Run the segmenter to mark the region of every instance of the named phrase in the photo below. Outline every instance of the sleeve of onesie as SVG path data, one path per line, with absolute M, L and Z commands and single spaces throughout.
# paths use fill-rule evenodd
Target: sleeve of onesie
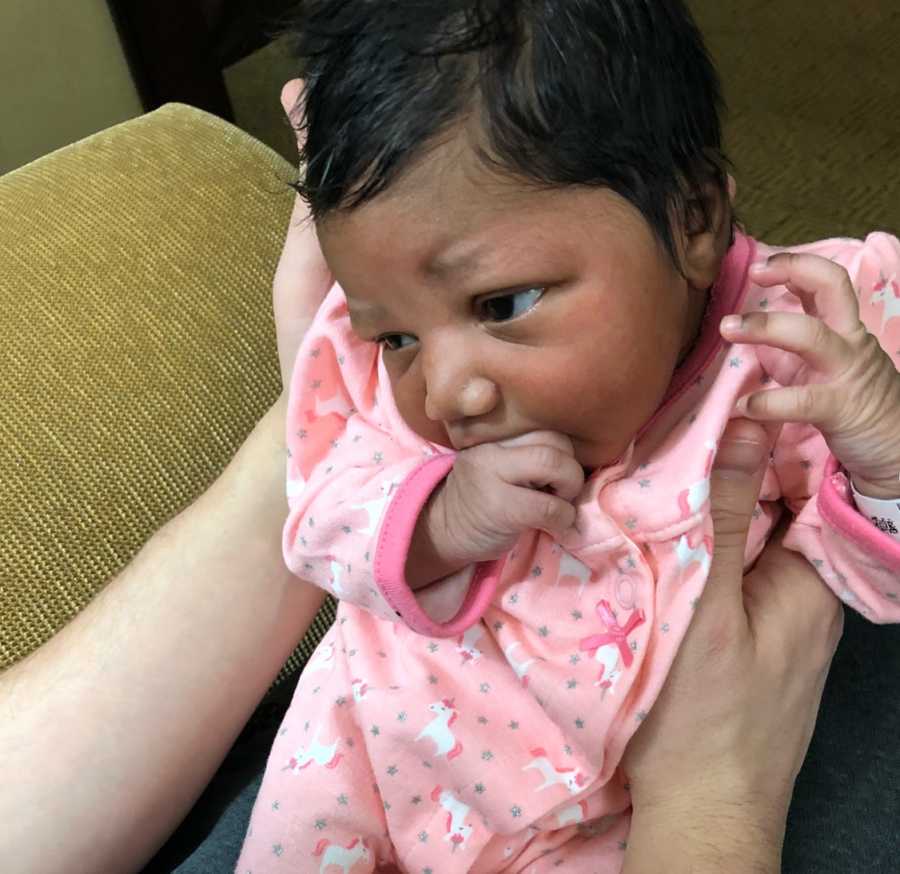
M 452 469 L 456 454 L 423 440 L 408 429 L 395 409 L 388 379 L 375 344 L 360 340 L 352 331 L 343 292 L 335 285 L 320 309 L 298 353 L 289 390 L 287 417 L 287 493 L 289 509 L 282 540 L 284 559 L 292 573 L 384 619 L 403 622 L 418 633 L 438 637 L 458 636 L 481 617 L 494 593 L 503 561 L 484 562 L 457 572 L 414 593 L 405 581 L 406 557 L 419 514 L 433 491 Z
M 786 423 L 773 454 L 773 466 L 782 496 L 795 518 L 783 543 L 802 554 L 815 566 L 828 585 L 843 600 L 872 621 L 880 623 L 900 622 L 900 532 L 891 532 L 887 525 L 877 525 L 859 510 L 854 501 L 849 477 L 829 450 L 821 434 L 809 425 Z M 886 233 L 872 233 L 863 241 L 840 239 L 794 248 L 790 251 L 809 251 L 828 257 L 846 268 L 858 293 L 861 319 L 900 368 L 900 240 Z M 765 370 L 781 384 L 789 384 L 801 361 L 786 353 L 760 355 Z M 800 302 L 785 292 L 792 302 L 781 300 L 778 310 L 802 312 Z

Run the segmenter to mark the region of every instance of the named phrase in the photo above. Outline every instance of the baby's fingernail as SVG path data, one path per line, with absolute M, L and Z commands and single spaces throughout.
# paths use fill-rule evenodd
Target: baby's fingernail
M 730 333 L 739 331 L 741 329 L 743 322 L 742 316 L 738 315 L 728 315 L 721 320 L 720 327 L 721 331 Z

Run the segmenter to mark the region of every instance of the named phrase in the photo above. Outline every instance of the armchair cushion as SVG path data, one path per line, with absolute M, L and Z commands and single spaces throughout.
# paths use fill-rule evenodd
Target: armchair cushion
M 199 495 L 217 476 L 280 390 L 270 289 L 292 205 L 292 167 L 268 147 L 223 120 L 186 105 L 170 104 L 59 150 L 0 178 L 0 532 L 0 670 L 23 657 L 58 631 L 131 559 L 154 531 Z M 298 666 L 334 615 L 330 605 L 283 673 Z

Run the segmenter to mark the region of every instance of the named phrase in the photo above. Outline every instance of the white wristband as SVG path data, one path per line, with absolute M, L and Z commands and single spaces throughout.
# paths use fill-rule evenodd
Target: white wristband
M 871 520 L 873 524 L 885 533 L 890 535 L 895 539 L 900 540 L 900 499 L 876 499 L 860 494 L 851 481 L 852 494 L 858 510 L 864 515 Z

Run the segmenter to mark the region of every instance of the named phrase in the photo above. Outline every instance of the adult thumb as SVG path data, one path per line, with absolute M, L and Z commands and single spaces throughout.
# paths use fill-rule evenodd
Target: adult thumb
M 298 147 L 302 147 L 305 140 L 305 131 L 302 127 L 302 106 L 300 106 L 300 98 L 304 85 L 303 79 L 295 78 L 285 83 L 280 94 L 280 101 L 287 119 L 295 133 L 298 143 Z
M 763 425 L 744 419 L 731 419 L 720 440 L 710 477 L 710 501 L 714 535 L 710 581 L 703 601 L 728 596 L 742 585 L 745 552 L 748 533 L 766 467 L 770 438 Z

